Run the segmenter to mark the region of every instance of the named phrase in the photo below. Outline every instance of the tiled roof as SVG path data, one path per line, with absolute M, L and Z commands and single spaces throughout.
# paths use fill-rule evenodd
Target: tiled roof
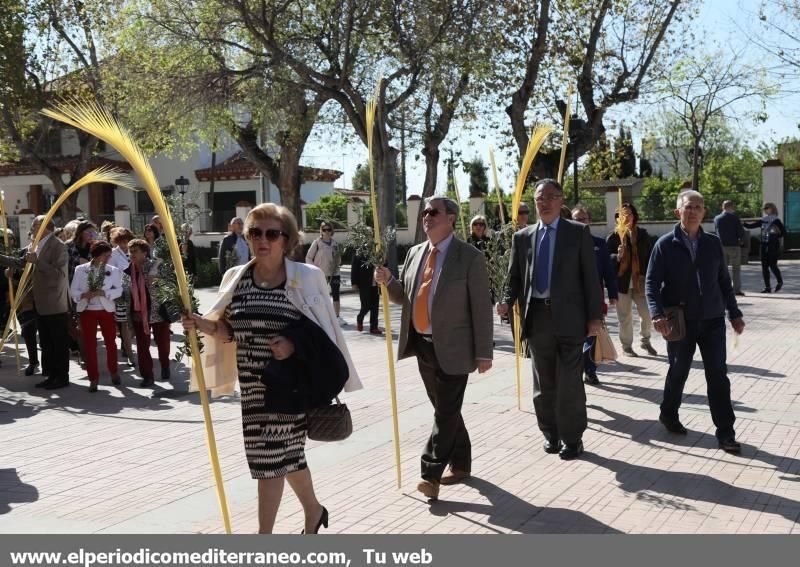
M 43 173 L 27 159 L 23 159 L 17 162 L 10 162 L 0 163 L 0 176 L 36 175 Z M 98 156 L 95 156 L 89 159 L 88 169 L 90 170 L 103 166 L 111 166 L 124 171 L 131 171 L 131 167 L 127 162 L 110 159 Z M 62 156 L 50 161 L 54 166 L 64 173 L 72 172 L 79 162 L 79 156 Z
M 238 152 L 215 166 L 215 180 L 239 180 L 256 178 L 260 175 L 255 165 L 246 158 L 242 152 Z M 343 174 L 339 170 L 324 169 L 300 166 L 301 177 L 304 182 L 311 181 L 335 181 Z M 195 176 L 200 181 L 211 181 L 211 167 L 201 169 L 195 170 Z

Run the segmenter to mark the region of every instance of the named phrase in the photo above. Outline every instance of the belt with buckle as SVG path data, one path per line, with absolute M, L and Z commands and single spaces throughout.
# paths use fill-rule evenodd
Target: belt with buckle
M 551 303 L 551 298 L 540 298 L 532 297 L 531 299 L 531 303 L 533 304 L 537 304 L 541 305 L 550 306 L 552 302 Z

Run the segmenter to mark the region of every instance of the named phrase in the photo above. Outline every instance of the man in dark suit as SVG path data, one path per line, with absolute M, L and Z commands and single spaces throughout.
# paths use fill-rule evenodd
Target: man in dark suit
M 615 306 L 618 298 L 618 292 L 616 272 L 607 247 L 606 242 L 603 238 L 592 236 L 596 261 L 601 287 L 607 289 L 610 306 Z M 592 385 L 600 385 L 597 375 L 597 365 L 593 359 L 596 337 L 588 337 L 584 344 L 584 383 Z M 592 223 L 590 211 L 585 207 L 580 205 L 573 208 L 571 212 L 572 219 L 587 226 Z M 602 310 L 603 316 L 607 314 L 608 307 L 603 300 Z M 601 300 L 604 296 L 601 288 Z
M 382 333 L 378 326 L 379 298 L 379 293 L 378 288 L 374 280 L 374 268 L 365 257 L 355 253 L 353 257 L 351 268 L 351 287 L 359 293 L 360 303 L 360 310 L 356 318 L 357 328 L 359 332 L 363 331 L 363 324 L 365 316 L 369 313 L 369 333 L 376 335 L 381 335 Z
M 545 437 L 544 449 L 548 453 L 559 453 L 563 460 L 576 459 L 583 451 L 582 435 L 587 425 L 585 389 L 581 378 L 583 368 L 582 347 L 586 336 L 596 336 L 602 325 L 601 289 L 589 227 L 559 217 L 563 200 L 563 191 L 557 180 L 545 179 L 537 182 L 534 195 L 540 221 L 513 235 L 508 285 L 497 310 L 501 316 L 507 314 L 514 303 L 518 303 L 522 337 L 528 339 L 532 356 L 534 387 L 533 401 L 539 427 Z
M 421 458 L 421 480 L 416 488 L 432 501 L 438 499 L 440 484 L 454 484 L 468 477 L 471 471 L 471 445 L 461 412 L 468 375 L 477 369 L 482 374 L 492 367 L 493 347 L 493 320 L 486 263 L 483 253 L 472 246 L 454 237 L 454 226 L 459 214 L 459 205 L 453 200 L 441 197 L 431 197 L 424 202 L 423 225 L 428 241 L 410 248 L 398 279 L 385 267 L 375 269 L 375 281 L 386 284 L 391 302 L 403 305 L 397 358 L 416 357 L 426 391 L 434 409 L 434 425 Z M 448 464 L 451 468 L 449 474 L 444 474 Z

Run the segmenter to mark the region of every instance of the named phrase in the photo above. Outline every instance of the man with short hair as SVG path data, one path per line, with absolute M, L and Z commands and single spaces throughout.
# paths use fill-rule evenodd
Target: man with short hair
M 678 416 L 684 387 L 690 371 L 695 351 L 699 345 L 705 373 L 708 399 L 719 447 L 729 453 L 740 453 L 740 445 L 735 438 L 734 424 L 735 418 L 730 395 L 730 383 L 727 375 L 725 315 L 726 309 L 734 332 L 741 335 L 745 325 L 729 277 L 720 240 L 715 236 L 704 232 L 701 225 L 705 212 L 703 196 L 696 191 L 688 190 L 679 194 L 674 212 L 679 221 L 672 231 L 659 238 L 653 250 L 646 275 L 646 293 L 651 316 L 656 330 L 666 337 L 672 332 L 674 323 L 667 315 L 670 308 L 682 308 L 685 324 L 685 337 L 667 342 L 669 367 L 666 378 L 659 419 L 668 431 L 682 435 L 688 433 Z
M 734 211 L 733 201 L 727 200 L 722 203 L 722 212 L 714 218 L 715 230 L 722 244 L 726 268 L 730 267 L 735 295 L 744 296 L 741 286 L 741 260 L 742 252 L 741 248 L 745 238 L 745 231 L 740 218 Z
M 375 281 L 386 285 L 391 301 L 403 305 L 398 348 L 398 359 L 416 356 L 420 373 L 428 396 L 434 408 L 434 425 L 421 458 L 421 480 L 416 488 L 430 500 L 438 500 L 440 484 L 456 484 L 471 475 L 471 444 L 461 411 L 468 375 L 476 370 L 481 374 L 491 369 L 493 354 L 493 319 L 486 263 L 483 253 L 474 247 L 454 237 L 455 222 L 459 215 L 459 205 L 451 199 L 440 197 L 426 199 L 423 214 L 423 227 L 428 240 L 411 248 L 407 254 L 399 278 L 394 278 L 388 268 L 378 267 L 375 271 Z M 451 471 L 444 474 L 449 464 Z
M 154 215 L 151 219 L 150 224 L 154 225 L 158 230 L 160 236 L 161 235 L 162 235 L 164 231 L 160 216 L 158 215 Z
M 69 386 L 69 343 L 68 324 L 69 301 L 68 264 L 69 260 L 66 245 L 53 235 L 55 227 L 53 221 L 50 220 L 35 250 L 26 256 L 26 260 L 34 265 L 32 287 L 42 354 L 42 369 L 47 371 L 49 378 L 35 385 L 49 390 Z M 35 218 L 32 225 L 32 234 L 36 235 L 45 217 L 41 215 Z
M 513 237 L 508 282 L 502 302 L 497 306 L 498 315 L 505 316 L 515 302 L 519 304 L 521 338 L 527 338 L 532 356 L 534 403 L 538 425 L 545 438 L 544 450 L 565 460 L 575 459 L 583 453 L 582 435 L 587 426 L 586 399 L 583 381 L 583 346 L 585 338 L 597 336 L 602 324 L 602 308 L 601 289 L 589 227 L 560 217 L 564 197 L 561 185 L 552 178 L 538 181 L 534 193 L 539 222 L 515 233 Z
M 220 245 L 218 257 L 218 266 L 222 276 L 229 268 L 246 264 L 250 259 L 250 250 L 246 240 L 243 234 L 244 228 L 244 222 L 242 218 L 238 217 L 234 217 L 229 224 L 230 231 L 223 239 Z

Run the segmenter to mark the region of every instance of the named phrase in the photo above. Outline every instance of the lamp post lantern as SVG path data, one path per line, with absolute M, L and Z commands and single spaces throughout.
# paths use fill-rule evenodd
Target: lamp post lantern
M 185 194 L 187 192 L 187 188 L 190 184 L 190 181 L 181 175 L 178 179 L 175 180 L 175 185 L 178 189 L 181 196 L 181 201 L 182 213 L 184 224 L 186 221 Z

